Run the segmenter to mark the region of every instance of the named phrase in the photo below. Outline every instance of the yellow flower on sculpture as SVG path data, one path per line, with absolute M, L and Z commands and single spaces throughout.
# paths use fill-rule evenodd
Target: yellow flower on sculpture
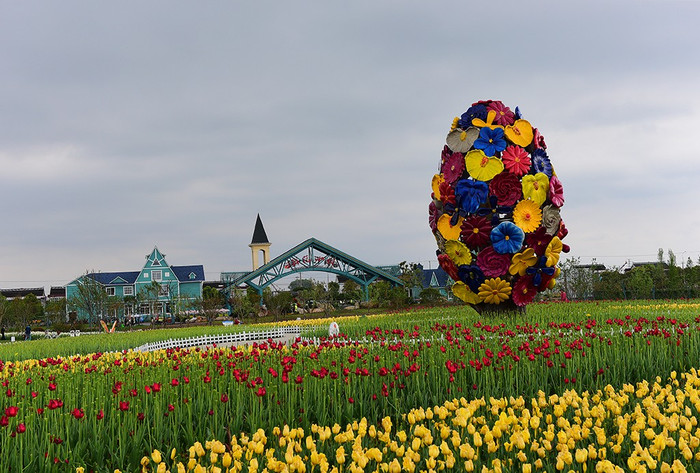
M 493 156 L 486 156 L 482 149 L 475 149 L 468 152 L 465 157 L 465 162 L 466 168 L 471 177 L 480 181 L 488 181 L 504 170 L 504 165 L 500 158 Z
M 456 225 L 452 226 L 451 223 L 451 216 L 448 214 L 442 214 L 438 220 L 437 225 L 438 230 L 445 240 L 458 240 L 460 236 L 461 232 L 461 226 L 464 219 L 463 217 L 459 217 Z
M 508 299 L 512 291 L 512 289 L 509 283 L 499 277 L 485 280 L 480 286 L 478 296 L 485 302 L 491 304 L 499 304 Z
M 522 179 L 522 185 L 523 195 L 525 199 L 529 199 L 535 202 L 540 207 L 546 200 L 549 188 L 549 178 L 543 173 L 537 173 L 534 175 L 525 175 Z
M 433 194 L 436 199 L 440 200 L 440 189 L 439 191 L 440 185 L 444 182 L 444 178 L 442 174 L 435 174 L 432 179 L 432 181 L 431 185 Z
M 563 244 L 558 236 L 554 236 L 548 245 L 545 251 L 545 255 L 547 259 L 546 266 L 550 267 L 555 266 L 558 262 L 560 258 L 560 254 L 563 249 Z
M 467 265 L 471 264 L 472 260 L 472 256 L 471 252 L 468 247 L 461 242 L 457 240 L 449 240 L 445 242 L 445 251 L 452 261 L 458 266 L 463 265 Z
M 515 144 L 524 148 L 528 146 L 532 141 L 534 137 L 534 133 L 531 125 L 527 120 L 519 119 L 512 125 L 505 127 L 505 135 L 508 140 Z
M 532 200 L 528 199 L 523 199 L 515 207 L 513 213 L 513 222 L 526 233 L 530 233 L 536 230 L 539 226 L 542 220 L 542 212 L 539 205 Z
M 537 257 L 533 248 L 526 248 L 523 252 L 517 253 L 513 256 L 509 272 L 512 275 L 518 274 L 520 276 L 524 276 L 528 267 L 534 266 L 537 262 Z
M 462 281 L 457 281 L 452 287 L 452 293 L 457 297 L 466 303 L 471 304 L 477 304 L 481 302 L 481 298 L 476 293 L 472 292 L 468 286 Z

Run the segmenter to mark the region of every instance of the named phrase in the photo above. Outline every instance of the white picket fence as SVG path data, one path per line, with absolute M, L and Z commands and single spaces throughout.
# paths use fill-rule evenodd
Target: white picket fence
M 163 349 L 186 348 L 198 346 L 202 346 L 232 344 L 238 344 L 258 340 L 277 339 L 282 338 L 288 335 L 301 335 L 301 327 L 295 326 L 286 326 L 260 331 L 241 332 L 175 339 L 171 339 L 150 343 L 134 348 L 133 351 L 148 352 Z

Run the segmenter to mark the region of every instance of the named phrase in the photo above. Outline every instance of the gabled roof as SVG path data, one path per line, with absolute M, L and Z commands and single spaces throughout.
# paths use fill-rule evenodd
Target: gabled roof
M 185 266 L 170 266 L 177 279 L 181 282 L 197 282 L 205 280 L 204 271 L 203 265 L 189 265 Z
M 431 287 L 431 283 L 434 277 L 436 279 L 439 287 L 446 287 L 449 283 L 449 277 L 445 271 L 439 267 L 435 269 L 423 269 L 423 287 L 426 288 Z
M 265 231 L 259 214 L 258 213 L 252 239 L 251 245 L 258 244 L 269 244 L 268 238 Z
M 106 285 L 115 285 L 134 284 L 141 271 L 131 271 L 129 272 L 106 272 L 90 273 L 86 275 L 101 284 Z
M 65 298 L 66 296 L 66 290 L 65 286 L 51 286 L 49 294 L 46 296 L 49 298 Z

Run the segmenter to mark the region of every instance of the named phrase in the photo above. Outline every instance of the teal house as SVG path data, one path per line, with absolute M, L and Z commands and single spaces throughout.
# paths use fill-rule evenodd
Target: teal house
M 140 271 L 112 272 L 96 272 L 83 275 L 66 285 L 67 310 L 76 314 L 79 320 L 89 317 L 82 308 L 85 304 L 76 302 L 81 298 L 79 288 L 89 282 L 94 288 L 96 283 L 105 293 L 106 297 L 100 299 L 97 310 L 99 318 L 110 319 L 132 316 L 139 319 L 146 320 L 152 317 L 160 317 L 183 314 L 192 308 L 193 303 L 202 297 L 204 278 L 204 269 L 202 265 L 172 266 L 168 264 L 163 253 L 156 247 L 146 258 L 146 262 Z M 83 279 L 90 278 L 90 282 Z

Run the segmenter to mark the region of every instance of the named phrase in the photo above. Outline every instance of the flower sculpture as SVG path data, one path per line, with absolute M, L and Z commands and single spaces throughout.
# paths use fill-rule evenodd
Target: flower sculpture
M 517 310 L 532 302 L 538 292 L 554 287 L 560 269 L 556 268 L 561 252 L 569 252 L 569 247 L 561 241 L 568 234 L 559 213 L 564 201 L 563 185 L 554 170 L 542 133 L 523 118 L 518 108 L 514 111 L 499 101 L 487 100 L 477 102 L 453 122 L 441 154 L 440 172 L 432 178 L 432 201 L 429 207 L 429 223 L 438 244 L 438 260 L 440 265 L 454 281 L 453 294 L 479 310 L 496 307 Z

